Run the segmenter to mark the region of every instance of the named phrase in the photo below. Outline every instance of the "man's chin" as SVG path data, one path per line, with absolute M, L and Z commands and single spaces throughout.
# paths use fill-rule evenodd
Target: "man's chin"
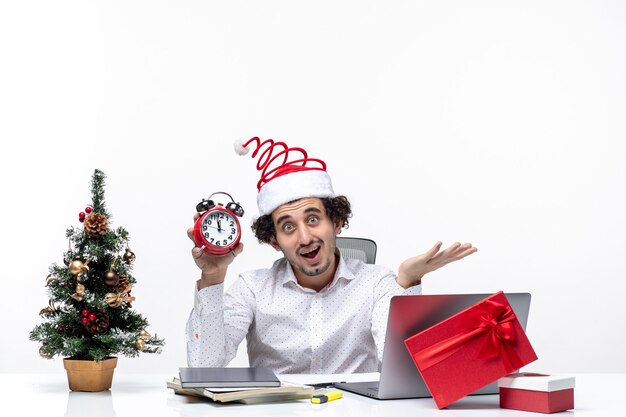
M 320 275 L 326 272 L 330 266 L 331 262 L 326 263 L 328 264 L 317 266 L 318 267 L 313 266 L 307 267 L 302 266 L 298 268 L 300 272 L 307 276 L 312 277 Z

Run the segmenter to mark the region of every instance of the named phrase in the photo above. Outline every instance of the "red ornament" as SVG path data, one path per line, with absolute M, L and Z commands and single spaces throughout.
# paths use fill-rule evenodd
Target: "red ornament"
M 88 316 L 89 312 L 87 309 L 83 309 L 81 313 L 83 317 L 84 317 Z
M 88 206 L 85 208 L 85 212 L 88 214 L 92 212 L 92 207 Z
M 92 313 L 91 315 L 90 313 L 88 317 L 89 321 L 94 321 L 96 319 L 96 315 Z
M 81 321 L 83 324 L 87 324 L 88 323 L 88 319 L 85 317 L 84 316 L 81 320 Z
M 64 325 L 60 325 L 57 327 L 57 331 L 61 333 L 65 331 L 65 327 Z

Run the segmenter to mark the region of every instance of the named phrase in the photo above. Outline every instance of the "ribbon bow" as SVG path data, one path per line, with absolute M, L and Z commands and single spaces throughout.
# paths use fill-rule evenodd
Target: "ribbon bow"
M 470 311 L 462 316 L 461 332 L 456 335 L 444 340 L 413 354 L 414 361 L 419 364 L 421 372 L 431 367 L 451 356 L 462 348 L 464 344 L 475 338 L 479 337 L 484 340 L 477 358 L 489 359 L 500 357 L 506 369 L 509 373 L 523 366 L 522 362 L 512 346 L 516 336 L 514 324 L 516 317 L 510 306 L 489 300 L 485 300 Z

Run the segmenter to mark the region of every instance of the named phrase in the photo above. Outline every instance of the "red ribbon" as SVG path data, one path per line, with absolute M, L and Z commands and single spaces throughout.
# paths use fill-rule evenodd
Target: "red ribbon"
M 510 306 L 489 300 L 485 300 L 473 309 L 462 315 L 463 320 L 461 326 L 464 330 L 460 333 L 413 354 L 414 361 L 421 366 L 419 370 L 423 371 L 441 362 L 463 348 L 464 344 L 475 338 L 482 338 L 483 342 L 478 358 L 489 359 L 500 357 L 508 373 L 521 368 L 523 364 L 512 345 L 516 335 L 514 324 L 516 317 Z

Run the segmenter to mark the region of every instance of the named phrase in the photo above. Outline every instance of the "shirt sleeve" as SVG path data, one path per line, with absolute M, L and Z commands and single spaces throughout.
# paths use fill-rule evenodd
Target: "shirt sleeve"
M 372 333 L 377 350 L 379 365 L 382 361 L 387 327 L 387 323 L 391 297 L 399 295 L 421 295 L 421 284 L 410 287 L 405 289 L 396 282 L 396 276 L 393 274 L 388 274 L 379 280 L 375 288 L 374 299 L 374 304 L 372 314 Z
M 254 303 L 254 297 L 252 292 L 240 276 L 225 293 L 223 284 L 215 285 L 195 291 L 194 304 L 186 325 L 187 357 L 188 367 L 225 367 L 235 356 L 239 345 L 247 333 L 253 319 Z

